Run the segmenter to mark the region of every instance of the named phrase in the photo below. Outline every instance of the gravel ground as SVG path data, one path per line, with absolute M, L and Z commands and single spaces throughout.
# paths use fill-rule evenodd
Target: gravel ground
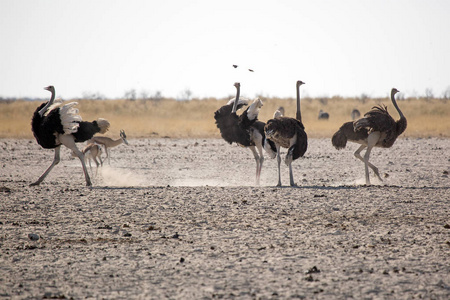
M 266 157 L 259 187 L 255 187 L 255 165 L 251 152 L 217 139 L 134 139 L 111 150 L 111 161 L 98 170 L 92 169 L 93 187 L 86 187 L 80 164 L 65 148 L 62 152 L 62 160 L 39 187 L 29 187 L 50 164 L 54 151 L 41 149 L 34 140 L 0 139 L 1 168 L 0 181 L 0 297 L 7 299 L 59 298 L 64 299 L 235 299 L 450 299 L 450 164 L 449 139 L 424 139 L 399 139 L 391 149 L 374 149 L 370 159 L 380 170 L 384 182 L 379 182 L 372 176 L 373 186 L 364 186 L 364 166 L 352 156 L 358 145 L 352 144 L 342 151 L 334 150 L 329 139 L 310 139 L 306 156 L 293 163 L 297 188 L 277 187 L 276 161 Z M 282 182 L 288 184 L 288 168 L 282 164 Z

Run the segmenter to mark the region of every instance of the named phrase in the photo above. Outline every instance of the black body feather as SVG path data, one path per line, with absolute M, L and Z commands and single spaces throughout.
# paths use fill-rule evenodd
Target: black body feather
M 52 110 L 49 114 L 42 117 L 39 114 L 39 110 L 43 108 L 47 103 L 42 103 L 36 110 L 33 115 L 32 122 L 32 128 L 33 134 L 38 144 L 47 149 L 51 149 L 56 147 L 60 144 L 57 144 L 56 139 L 55 133 L 63 134 L 64 132 L 59 112 L 59 108 Z
M 217 127 L 220 131 L 223 139 L 230 144 L 236 143 L 245 147 L 251 146 L 253 145 L 247 125 L 248 124 L 246 120 L 240 120 L 240 117 L 235 113 L 231 113 L 233 104 L 229 104 L 223 106 L 216 111 L 214 115 L 216 122 Z M 239 104 L 237 109 L 241 108 L 244 104 Z
M 82 122 L 77 122 L 80 124 L 78 129 L 76 133 L 71 134 L 75 137 L 75 142 L 79 143 L 80 142 L 84 142 L 90 139 L 97 133 L 101 130 L 96 121 L 91 122 L 81 121 Z
M 406 118 L 402 117 L 400 120 L 396 121 L 390 115 L 387 110 L 387 107 L 383 105 L 378 105 L 380 106 L 375 106 L 360 119 L 354 122 L 354 127 L 355 131 L 366 129 L 369 133 L 377 131 L 384 133 L 386 137 L 376 145 L 380 147 L 387 148 L 392 146 L 395 142 L 398 136 L 403 133 L 406 128 L 407 124 Z
M 265 127 L 265 131 L 269 139 L 278 144 L 284 148 L 289 148 L 288 152 L 292 153 L 293 157 L 293 160 L 303 156 L 307 150 L 307 135 L 305 131 L 304 125 L 298 120 L 293 118 L 283 117 L 277 117 L 279 118 L 272 119 L 268 121 Z M 290 147 L 290 140 L 297 134 L 297 139 L 294 145 Z
M 354 126 L 354 122 L 345 122 L 339 129 L 332 137 L 332 143 L 335 148 L 339 150 L 345 148 L 348 140 L 357 142 L 358 141 L 363 141 L 367 139 L 369 132 L 367 128 L 361 128 L 355 131 Z
M 47 114 L 41 117 L 38 111 L 43 108 L 47 103 L 43 103 L 34 112 L 31 125 L 32 127 L 33 134 L 38 144 L 47 149 L 55 148 L 61 144 L 57 141 L 56 136 L 58 134 L 64 134 L 63 124 L 61 124 L 60 109 L 59 107 L 52 110 Z M 94 134 L 98 133 L 101 130 L 96 121 L 91 122 L 81 121 L 77 132 L 72 133 L 77 143 L 86 141 L 92 138 Z

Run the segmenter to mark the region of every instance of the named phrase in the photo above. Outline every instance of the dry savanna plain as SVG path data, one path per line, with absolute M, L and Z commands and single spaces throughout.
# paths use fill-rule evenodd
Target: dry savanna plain
M 20 101 L 0 103 L 0 299 L 450 299 L 450 119 L 450 102 L 442 100 L 409 99 L 398 102 L 408 121 L 408 128 L 390 149 L 373 149 L 370 161 L 379 168 L 383 181 L 378 181 L 371 172 L 372 186 L 364 185 L 364 165 L 352 155 L 358 146 L 350 143 L 340 151 L 332 147 L 330 138 L 343 122 L 350 120 L 350 111 L 357 107 L 362 113 L 379 103 L 384 102 L 395 119 L 399 117 L 388 99 L 306 99 L 302 103 L 303 120 L 309 137 L 306 155 L 292 164 L 297 187 L 289 187 L 288 167 L 282 163 L 282 187 L 277 189 L 277 161 L 266 156 L 259 186 L 255 186 L 255 164 L 251 151 L 223 142 L 214 123 L 213 112 L 228 100 L 205 99 L 182 102 L 172 101 L 80 100 L 78 107 L 84 121 L 104 117 L 112 123 L 107 136 L 118 139 L 120 128 L 126 131 L 129 145 L 122 144 L 110 150 L 111 157 L 97 170 L 94 163 L 89 170 L 94 186 L 86 187 L 79 160 L 71 157 L 69 150 L 62 149 L 62 159 L 40 186 L 30 186 L 51 163 L 54 152 L 40 147 L 33 138 L 30 127 L 31 115 L 39 103 Z M 259 119 L 266 122 L 278 106 L 285 106 L 287 116 L 294 116 L 295 99 L 264 99 Z M 330 120 L 316 120 L 320 108 L 330 113 Z

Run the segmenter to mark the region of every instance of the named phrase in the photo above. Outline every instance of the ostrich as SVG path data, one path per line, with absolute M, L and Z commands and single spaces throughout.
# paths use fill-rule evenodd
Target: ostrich
M 260 176 L 264 160 L 263 149 L 269 154 L 271 158 L 275 158 L 275 144 L 265 139 L 264 129 L 265 123 L 257 120 L 258 113 L 263 104 L 259 98 L 255 99 L 251 105 L 239 116 L 236 113 L 237 110 L 248 104 L 249 100 L 245 99 L 240 99 L 240 83 L 233 84 L 236 88 L 236 97 L 220 108 L 214 113 L 215 122 L 221 133 L 223 139 L 230 144 L 235 143 L 245 148 L 249 148 L 253 153 L 256 164 L 256 184 L 260 185 Z
M 329 115 L 326 111 L 325 113 L 322 109 L 319 112 L 318 119 L 327 120 L 329 119 Z
M 115 140 L 112 139 L 108 137 L 100 136 L 95 136 L 88 142 L 92 143 L 96 143 L 103 146 L 105 149 L 106 155 L 107 160 L 108 158 L 108 162 L 110 162 L 110 156 L 109 158 L 108 148 L 116 147 L 117 146 L 123 143 L 124 143 L 129 146 L 124 130 L 120 130 L 120 138 Z
M 404 132 L 407 126 L 407 121 L 397 104 L 395 99 L 395 95 L 398 91 L 395 87 L 391 91 L 391 100 L 400 117 L 399 121 L 395 121 L 389 114 L 386 106 L 381 105 L 375 106 L 360 119 L 356 121 L 344 123 L 336 133 L 332 136 L 332 144 L 337 149 L 344 149 L 348 140 L 362 145 L 354 153 L 355 157 L 364 162 L 365 166 L 365 173 L 366 185 L 370 185 L 369 171 L 369 167 L 373 170 L 378 179 L 382 181 L 377 167 L 369 162 L 370 153 L 373 147 L 390 148 L 394 143 L 398 136 Z M 365 147 L 367 149 L 363 158 L 360 153 Z
M 295 186 L 292 168 L 292 161 L 304 155 L 307 149 L 307 135 L 301 120 L 300 101 L 300 86 L 305 83 L 301 81 L 297 81 L 296 87 L 297 89 L 297 106 L 296 119 L 282 116 L 275 117 L 275 118 L 268 121 L 264 129 L 267 139 L 271 140 L 276 143 L 276 148 L 278 168 L 278 182 L 277 186 L 281 186 L 280 163 L 281 165 L 280 147 L 289 148 L 284 162 L 289 166 L 290 184 L 291 186 Z M 276 111 L 275 115 L 277 115 Z
M 52 85 L 43 89 L 51 91 L 51 99 L 46 103 L 41 104 L 34 113 L 32 119 L 32 130 L 38 144 L 47 149 L 55 149 L 55 155 L 52 163 L 45 172 L 41 175 L 37 181 L 30 186 L 39 185 L 56 165 L 60 162 L 60 154 L 61 144 L 72 150 L 80 160 L 81 162 L 87 186 L 91 186 L 91 181 L 86 168 L 83 153 L 77 148 L 76 143 L 83 142 L 89 139 L 98 132 L 105 133 L 108 129 L 110 125 L 108 121 L 100 118 L 92 122 L 84 122 L 78 114 L 78 109 L 73 107 L 78 104 L 75 102 L 64 104 L 59 101 L 55 103 L 55 89 Z
M 361 115 L 359 110 L 355 108 L 355 109 L 352 110 L 351 115 L 352 120 L 355 120 L 361 117 L 359 116 Z

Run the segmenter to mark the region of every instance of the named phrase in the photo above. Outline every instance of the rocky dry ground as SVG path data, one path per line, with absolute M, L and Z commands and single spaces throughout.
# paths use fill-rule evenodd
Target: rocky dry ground
M 136 139 L 111 150 L 112 159 L 93 178 L 93 187 L 86 187 L 79 161 L 71 158 L 67 149 L 62 151 L 62 161 L 39 187 L 28 187 L 51 163 L 54 151 L 41 149 L 35 141 L 0 139 L 0 297 L 7 299 L 59 298 L 90 299 L 239 299 L 450 299 L 450 156 L 448 139 L 425 139 L 399 139 L 391 149 L 374 149 L 371 160 L 380 170 L 384 180 L 365 187 L 363 164 L 353 157 L 357 144 L 340 151 L 335 150 L 328 139 L 310 139 L 306 156 L 294 162 L 294 172 L 298 188 L 276 188 L 276 161 L 266 157 L 260 187 L 254 187 L 255 164 L 250 151 L 215 140 Z M 282 181 L 288 183 L 288 168 L 282 164 Z

